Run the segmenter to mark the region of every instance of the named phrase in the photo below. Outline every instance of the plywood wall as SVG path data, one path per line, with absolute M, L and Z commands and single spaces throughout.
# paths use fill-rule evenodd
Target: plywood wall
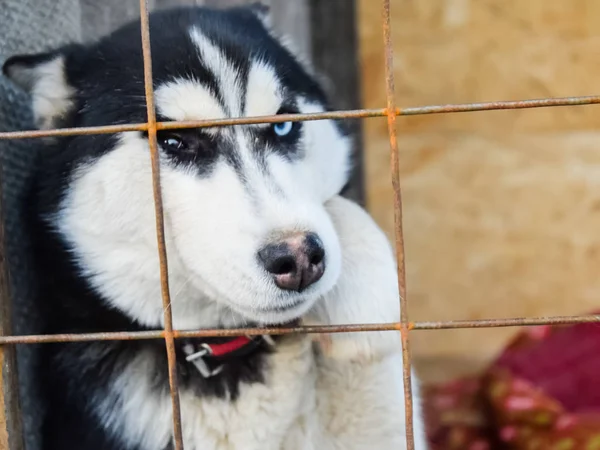
M 584 313 L 600 306 L 600 105 L 554 109 L 477 113 L 402 118 L 399 123 L 402 185 L 404 194 L 408 285 L 411 320 L 471 319 Z M 397 98 L 399 106 L 596 94 L 600 93 L 600 1 L 591 0 L 392 0 Z M 515 329 L 415 332 L 412 342 L 417 365 L 427 379 L 437 379 L 476 369 L 493 356 Z M 366 173 L 369 210 L 390 235 L 393 231 L 392 193 L 389 180 L 389 151 L 385 118 L 365 122 Z M 364 106 L 381 107 L 385 105 L 380 1 L 358 0 Z

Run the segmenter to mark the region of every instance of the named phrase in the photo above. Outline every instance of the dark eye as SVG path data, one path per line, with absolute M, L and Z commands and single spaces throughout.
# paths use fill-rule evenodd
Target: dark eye
M 188 147 L 186 143 L 180 136 L 174 135 L 168 135 L 159 137 L 159 143 L 164 150 L 171 151 L 185 151 Z

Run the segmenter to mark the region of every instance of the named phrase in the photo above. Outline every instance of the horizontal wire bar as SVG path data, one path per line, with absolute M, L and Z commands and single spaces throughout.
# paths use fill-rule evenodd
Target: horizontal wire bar
M 382 331 L 401 331 L 402 323 L 380 323 L 378 324 L 358 324 L 314 326 L 302 326 L 283 328 L 249 328 L 227 329 L 213 329 L 182 331 L 173 330 L 174 338 L 227 337 L 245 335 L 280 335 L 296 333 L 316 334 L 351 333 Z M 592 323 L 600 323 L 600 315 L 587 315 L 583 316 L 557 316 L 526 318 L 438 321 L 427 321 L 413 322 L 409 324 L 409 330 L 413 331 L 432 330 L 467 329 L 553 325 L 562 325 Z M 0 336 L 0 345 L 11 344 L 27 344 L 69 342 L 112 341 L 163 339 L 165 335 L 164 329 L 151 331 L 63 334 L 42 335 Z
M 486 111 L 505 110 L 569 106 L 576 106 L 600 104 L 600 96 L 578 96 L 576 97 L 567 97 L 536 99 L 509 101 L 498 101 L 475 103 L 438 105 L 414 107 L 403 108 L 397 111 L 398 115 L 405 116 L 452 113 Z
M 577 97 L 552 98 L 512 101 L 500 101 L 477 103 L 435 105 L 401 108 L 396 108 L 396 115 L 401 116 L 407 116 L 485 111 L 523 109 L 568 106 L 578 106 L 600 104 L 600 96 L 581 96 Z M 346 110 L 305 114 L 286 114 L 266 116 L 231 118 L 208 120 L 173 122 L 160 122 L 156 124 L 158 130 L 165 130 L 191 128 L 200 128 L 273 123 L 279 123 L 289 121 L 308 121 L 332 119 L 353 119 L 379 117 L 387 116 L 387 109 L 381 109 L 368 109 Z M 100 134 L 109 134 L 130 131 L 147 131 L 148 127 L 147 123 L 57 129 L 49 130 L 36 130 L 5 132 L 0 132 L 0 139 L 18 139 L 63 136 Z
M 493 319 L 471 320 L 439 321 L 416 322 L 412 324 L 411 330 L 431 330 L 454 329 L 490 328 L 507 327 L 535 326 L 542 325 L 562 325 L 592 323 L 600 323 L 600 315 L 587 315 L 583 316 L 551 316 L 545 317 L 523 318 Z
M 132 131 L 147 131 L 148 127 L 147 123 L 135 124 L 113 125 L 75 128 L 67 128 L 47 130 L 35 130 L 4 132 L 0 132 L 0 139 L 18 139 L 35 138 L 50 137 L 65 136 L 84 135 L 109 134 Z
M 266 116 L 244 117 L 190 121 L 156 122 L 156 130 L 167 130 L 193 128 L 209 128 L 239 125 L 278 123 L 289 121 L 310 121 L 330 119 L 358 118 L 381 117 L 385 115 L 385 109 L 361 109 L 357 110 L 334 111 L 319 113 L 295 114 L 285 114 Z M 43 130 L 16 131 L 10 132 L 0 132 L 0 139 L 16 139 L 94 134 L 109 134 L 130 131 L 148 131 L 148 123 L 135 124 L 113 125 L 105 126 Z
M 244 117 L 192 121 L 176 122 L 162 122 L 157 124 L 159 130 L 163 130 L 187 128 L 199 128 L 218 127 L 238 125 L 250 125 L 280 123 L 290 121 L 311 121 L 333 119 L 354 119 L 378 117 L 382 117 L 386 115 L 386 109 L 359 109 L 355 110 L 343 110 L 314 113 L 283 114 L 266 116 Z
M 254 336 L 259 335 L 280 335 L 296 333 L 306 333 L 310 334 L 327 333 L 358 332 L 399 330 L 401 326 L 397 323 L 382 323 L 380 324 L 362 324 L 340 325 L 284 327 L 280 328 L 249 328 L 227 329 L 213 329 L 186 331 L 173 331 L 174 338 L 178 339 L 185 338 L 214 337 L 228 337 L 244 335 Z M 103 341 L 128 340 L 144 340 L 164 338 L 165 334 L 164 330 L 155 330 L 153 331 L 128 332 L 87 333 L 75 334 L 34 335 L 12 336 L 0 336 L 0 345 L 7 344 L 23 344 L 69 342 Z

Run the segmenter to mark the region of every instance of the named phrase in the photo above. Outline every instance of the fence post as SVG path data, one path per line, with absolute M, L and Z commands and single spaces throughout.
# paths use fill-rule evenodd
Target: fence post
M 308 21 L 311 29 L 311 53 L 313 64 L 318 71 L 326 76 L 330 83 L 328 88 L 336 109 L 349 110 L 362 108 L 358 33 L 357 26 L 357 8 L 355 0 L 328 1 L 320 0 L 307 0 L 309 11 Z M 364 206 L 366 201 L 365 196 L 364 176 L 363 139 L 362 120 L 353 120 L 348 122 L 353 142 L 354 167 L 345 196 Z
M 19 399 L 19 390 L 16 359 L 16 348 L 12 345 L 0 346 L 0 380 L 1 384 L 0 401 L 0 450 L 24 450 Z M 2 185 L 3 173 L 2 161 L 0 158 L 0 335 L 12 335 L 10 283 L 6 247 L 6 243 Z

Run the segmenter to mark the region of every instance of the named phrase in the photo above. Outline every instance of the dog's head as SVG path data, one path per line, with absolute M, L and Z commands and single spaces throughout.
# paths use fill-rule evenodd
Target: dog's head
M 350 143 L 338 122 L 316 121 L 159 131 L 160 162 L 173 311 L 176 327 L 228 325 L 231 319 L 265 323 L 285 322 L 303 315 L 317 298 L 333 287 L 340 273 L 341 253 L 336 233 L 322 204 L 341 190 L 349 174 Z M 68 244 L 84 277 L 112 304 L 140 322 L 154 326 L 162 320 L 149 145 L 144 132 L 127 132 L 114 135 L 95 135 L 60 138 L 43 157 L 46 190 L 57 194 L 50 200 L 46 216 Z M 328 108 L 325 96 L 312 75 L 267 28 L 262 8 L 237 8 L 225 11 L 192 8 L 153 13 L 150 22 L 155 102 L 159 121 L 182 121 L 277 114 L 322 112 Z M 41 128 L 94 126 L 146 122 L 143 64 L 139 23 L 132 23 L 95 44 L 72 46 L 43 54 L 13 57 L 5 63 L 4 73 L 31 92 L 35 117 Z

